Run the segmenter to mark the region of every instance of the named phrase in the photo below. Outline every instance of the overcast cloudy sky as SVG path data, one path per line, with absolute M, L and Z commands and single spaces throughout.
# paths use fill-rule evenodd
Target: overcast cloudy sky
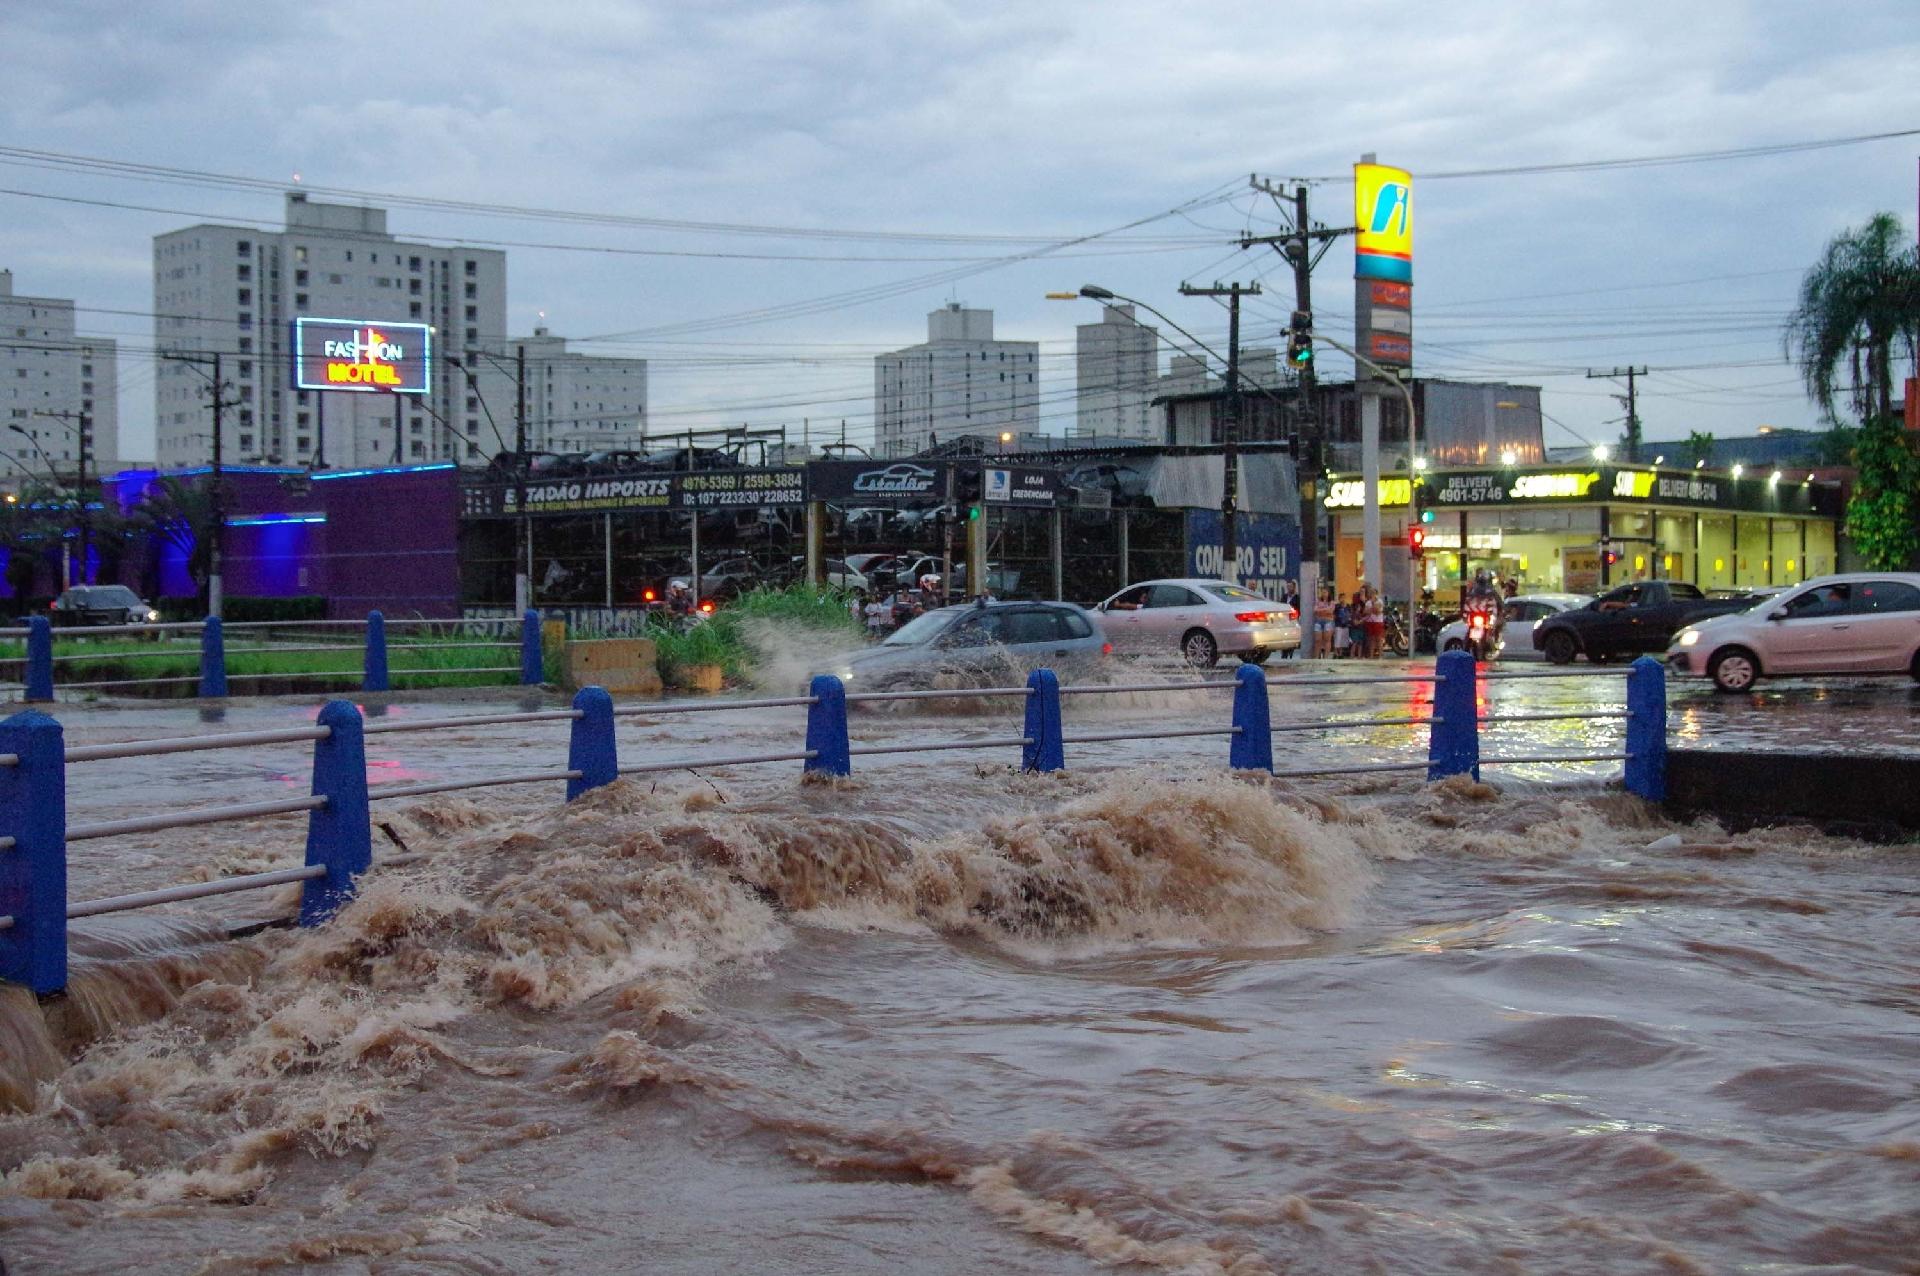
M 1920 29 L 1911 0 L 1791 2 L 1330 4 L 848 0 L 844 3 L 640 2 L 341 4 L 0 0 L 6 38 L 0 144 L 369 191 L 739 225 L 897 232 L 956 238 L 834 238 L 688 231 L 396 209 L 389 228 L 408 238 L 573 245 L 509 248 L 509 328 L 605 339 L 580 348 L 650 357 L 654 427 L 744 422 L 869 427 L 872 353 L 923 339 L 925 312 L 952 298 L 996 310 L 999 336 L 1043 341 L 1043 422 L 1058 430 L 1071 418 L 1073 324 L 1096 318 L 1093 303 L 1044 302 L 1042 293 L 1093 281 L 1152 302 L 1204 337 L 1225 333 L 1216 303 L 1178 297 L 1182 280 L 1261 279 L 1275 292 L 1249 312 L 1248 342 L 1271 341 L 1290 304 L 1290 281 L 1271 251 L 1236 252 L 1231 237 L 1275 220 L 1246 175 L 1315 177 L 1316 216 L 1351 221 L 1350 163 L 1366 150 L 1416 172 L 1416 360 L 1422 373 L 1543 384 L 1551 443 L 1614 437 L 1620 409 L 1585 368 L 1650 364 L 1641 411 L 1651 438 L 1815 423 L 1778 338 L 1800 274 L 1833 232 L 1885 208 L 1913 225 L 1920 137 L 1724 162 L 1526 176 L 1426 178 L 1422 174 L 1735 148 L 1920 128 Z M 280 196 L 0 164 L 0 258 L 21 292 L 77 298 L 85 329 L 139 347 L 151 340 L 151 235 L 201 219 L 277 226 Z M 133 350 L 121 361 L 126 454 L 151 448 L 152 363 Z M 1337 332 L 1351 306 L 1351 249 L 1341 243 L 1315 273 L 1322 324 Z M 1191 211 L 1037 260 L 995 263 L 1040 242 L 1121 226 L 1206 197 Z M 879 295 L 754 323 L 741 315 L 864 289 Z M 35 198 L 51 195 L 177 211 L 138 211 Z

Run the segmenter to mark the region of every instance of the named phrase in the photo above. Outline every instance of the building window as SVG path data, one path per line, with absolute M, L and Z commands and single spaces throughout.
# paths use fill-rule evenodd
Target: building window
M 307 426 L 310 422 L 310 414 L 306 412 L 298 412 L 296 415 L 296 425 L 302 427 Z
M 254 442 L 253 436 L 249 434 L 243 434 L 239 436 L 239 446 L 243 452 L 252 450 Z
M 241 353 L 251 352 L 253 348 L 253 340 L 249 337 L 242 337 L 238 339 L 238 348 Z
M 464 295 L 466 299 L 477 299 L 477 285 L 473 283 L 466 283 L 464 290 Z
M 251 290 L 248 288 L 242 288 L 237 290 L 237 304 L 244 305 L 251 305 Z
M 422 266 L 422 259 L 417 256 L 409 257 L 408 268 L 410 271 L 417 272 L 421 270 Z
M 297 287 L 304 287 L 308 285 L 309 281 L 309 272 L 303 268 L 295 272 L 295 283 Z
M 308 259 L 308 248 L 304 245 L 296 245 L 294 248 L 294 260 L 298 263 L 305 263 Z
M 409 303 L 409 314 L 411 318 L 417 318 L 422 316 L 422 306 L 418 301 Z
M 465 332 L 465 339 L 469 344 L 477 342 L 477 328 L 468 327 Z
M 472 278 L 477 277 L 477 263 L 473 260 L 466 260 L 464 263 L 464 272 L 467 277 Z
M 477 322 L 477 306 L 470 305 L 465 307 L 465 319 L 470 322 Z
M 416 278 L 409 281 L 409 291 L 411 295 L 420 295 L 421 291 L 421 280 Z
M 252 369 L 253 365 L 251 361 L 240 361 L 239 366 L 238 375 L 242 377 L 247 377 L 252 375 Z
M 236 276 L 238 280 L 245 281 L 250 280 L 251 276 L 251 266 L 244 264 L 240 264 L 236 270 Z
M 343 277 L 339 274 L 329 274 L 328 279 L 330 285 L 338 286 L 343 283 Z
M 309 304 L 309 294 L 303 293 L 296 293 L 295 298 L 295 303 L 297 308 L 306 308 Z
M 412 458 L 424 458 L 425 454 L 424 442 L 417 440 L 410 442 L 409 453 Z
M 250 326 L 253 318 L 249 312 L 239 312 L 237 316 L 237 324 L 242 327 Z
M 250 241 L 244 240 L 237 241 L 237 255 L 242 256 L 247 256 L 250 252 Z
M 354 257 L 352 250 L 346 250 L 344 254 L 344 260 L 348 262 L 353 261 Z
M 310 450 L 311 444 L 310 439 L 305 436 L 296 436 L 296 446 L 298 450 L 304 452 Z

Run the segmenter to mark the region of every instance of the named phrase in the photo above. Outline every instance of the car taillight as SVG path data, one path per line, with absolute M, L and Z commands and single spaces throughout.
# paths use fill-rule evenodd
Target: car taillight
M 1271 618 L 1272 613 L 1260 611 L 1245 612 L 1235 613 L 1235 620 L 1245 623 L 1254 623 L 1263 622 Z
M 1288 619 L 1295 621 L 1299 620 L 1300 613 L 1297 607 L 1289 607 L 1288 612 Z
M 1101 656 L 1110 656 L 1113 651 L 1113 645 L 1109 642 L 1102 645 L 1101 652 Z
M 711 613 L 715 610 L 713 602 L 708 601 L 703 601 L 699 606 L 699 610 L 703 613 Z
M 649 603 L 656 601 L 657 597 L 656 592 L 650 588 L 643 591 L 643 601 Z

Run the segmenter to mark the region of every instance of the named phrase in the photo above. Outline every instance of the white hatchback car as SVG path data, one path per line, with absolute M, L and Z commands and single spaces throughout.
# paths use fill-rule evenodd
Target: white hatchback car
M 1677 674 L 1710 677 L 1719 691 L 1744 692 L 1761 676 L 1875 674 L 1907 673 L 1920 680 L 1920 572 L 1827 575 L 1760 601 L 1747 610 L 1706 619 L 1677 631 L 1667 653 L 1668 664 Z
M 1297 613 L 1290 607 L 1223 580 L 1183 578 L 1145 582 L 1127 587 L 1098 605 L 1095 612 L 1105 637 L 1119 652 L 1134 654 L 1177 653 L 1195 667 L 1212 667 L 1222 654 L 1237 656 L 1246 663 L 1263 663 L 1276 651 L 1293 651 L 1301 645 L 1301 633 Z

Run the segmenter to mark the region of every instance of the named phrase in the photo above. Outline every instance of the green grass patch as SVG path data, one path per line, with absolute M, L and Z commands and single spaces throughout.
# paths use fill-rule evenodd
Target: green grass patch
M 287 639 L 285 646 L 340 645 L 340 651 L 288 651 L 256 650 L 279 645 L 248 634 L 227 634 L 227 672 L 235 695 L 271 691 L 358 689 L 363 676 L 364 646 L 357 631 L 337 632 Z M 494 638 L 422 634 L 406 630 L 389 632 L 388 667 L 393 689 L 506 685 L 517 683 L 520 658 L 517 641 L 510 647 L 487 646 Z M 55 688 L 78 683 L 197 677 L 200 671 L 199 639 L 55 639 Z M 99 688 L 104 695 L 192 695 L 192 683 L 160 683 Z M 0 676 L 17 681 L 24 679 L 24 643 L 0 643 Z M 501 673 L 431 672 L 496 667 Z M 83 656 L 87 659 L 61 660 L 62 656 Z

